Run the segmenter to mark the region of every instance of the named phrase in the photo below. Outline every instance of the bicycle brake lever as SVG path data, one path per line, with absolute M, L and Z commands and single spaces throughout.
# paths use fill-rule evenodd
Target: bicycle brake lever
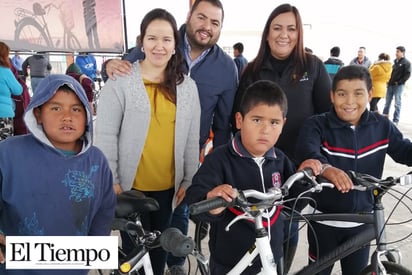
M 240 215 L 235 217 L 225 228 L 225 231 L 229 231 L 231 226 L 238 221 L 243 219 L 250 220 L 250 219 L 247 213 L 244 213 Z

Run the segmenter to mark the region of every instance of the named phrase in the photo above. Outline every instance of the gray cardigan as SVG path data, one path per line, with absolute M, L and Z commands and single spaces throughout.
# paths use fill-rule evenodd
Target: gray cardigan
M 114 177 L 114 183 L 120 183 L 123 190 L 130 190 L 134 180 L 145 142 L 150 122 L 150 102 L 141 75 L 139 63 L 135 62 L 133 66 L 132 73 L 124 77 L 117 77 L 117 81 L 108 80 L 102 90 L 98 105 L 98 113 L 96 122 L 95 145 L 101 149 L 107 158 Z M 200 103 L 196 83 L 189 77 L 185 76 L 184 81 L 177 86 L 177 95 L 175 129 L 174 146 L 175 168 L 175 194 L 179 187 L 187 188 L 191 183 L 192 177 L 198 168 L 199 151 Z M 163 139 L 169 137 L 159 137 L 159 143 Z M 175 198 L 172 206 L 175 207 Z

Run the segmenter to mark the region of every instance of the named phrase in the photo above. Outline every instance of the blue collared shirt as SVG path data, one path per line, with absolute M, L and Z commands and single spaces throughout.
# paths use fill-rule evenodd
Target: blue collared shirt
M 209 52 L 212 49 L 210 48 L 202 52 L 200 56 L 199 56 L 194 60 L 192 60 L 190 55 L 191 47 L 187 38 L 187 36 L 185 33 L 184 42 L 184 52 L 186 61 L 189 68 L 189 69 L 188 75 L 190 75 L 191 68 L 197 64 L 198 63 L 202 61 Z

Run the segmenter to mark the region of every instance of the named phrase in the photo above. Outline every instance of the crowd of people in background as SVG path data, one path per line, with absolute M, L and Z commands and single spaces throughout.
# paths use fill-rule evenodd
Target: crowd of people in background
M 99 67 L 92 52 L 80 52 L 64 73 L 53 73 L 48 53 L 38 52 L 24 59 L 19 51 L 11 52 L 7 44 L 0 41 L 0 139 L 9 143 L 0 142 L 0 165 L 11 147 L 32 145 L 38 154 L 29 158 L 36 159 L 40 156 L 56 161 L 68 169 L 80 168 L 66 159 L 75 158 L 93 174 L 90 159 L 98 160 L 101 170 L 88 180 L 101 180 L 95 187 L 104 190 L 105 201 L 88 197 L 82 198 L 96 207 L 77 208 L 84 226 L 67 221 L 65 230 L 44 220 L 49 211 L 41 207 L 39 218 L 47 233 L 60 235 L 59 230 L 73 236 L 78 231 L 82 235 L 109 234 L 109 219 L 113 217 L 115 195 L 131 189 L 137 190 L 159 201 L 160 211 L 142 216 L 142 224 L 149 230 L 164 230 L 169 227 L 176 227 L 188 235 L 189 219 L 188 204 L 218 196 L 229 200 L 235 196 L 233 188 L 265 190 L 278 183 L 282 184 L 295 171 L 307 167 L 327 178 L 337 187 L 328 195 L 318 197 L 318 203 L 309 206 L 324 212 L 337 210 L 329 204 L 330 198 L 346 212 L 352 211 L 349 206 L 356 205 L 358 210 L 369 211 L 371 204 L 368 198 L 347 195 L 352 184 L 342 170 L 357 166 L 359 171 L 381 177 L 386 153 L 402 164 L 412 165 L 412 144 L 404 139 L 398 128 L 402 103 L 402 93 L 411 73 L 411 64 L 405 56 L 405 46 L 397 46 L 393 63 L 388 53 L 382 52 L 374 62 L 367 57 L 364 45 L 358 48 L 357 56 L 345 64 L 340 58 L 341 48 L 334 45 L 330 50 L 330 56 L 324 61 L 304 45 L 303 21 L 297 7 L 286 3 L 275 7 L 266 20 L 256 56 L 248 61 L 244 55 L 244 43 L 233 43 L 233 58 L 218 45 L 223 25 L 224 11 L 221 0 L 195 0 L 185 22 L 179 29 L 172 14 L 160 7 L 147 12 L 141 23 L 135 46 L 120 59 L 108 59 Z M 236 223 L 235 230 L 239 235 L 225 232 L 226 223 L 242 213 L 222 209 L 198 217 L 210 224 L 210 265 L 212 274 L 226 274 L 254 242 L 252 226 Z M 271 229 L 271 246 L 280 272 L 289 272 L 298 244 L 298 222 L 285 223 L 283 214 L 292 215 L 293 211 L 284 209 L 282 215 L 274 214 L 267 218 L 268 223 L 276 222 Z M 330 153 L 336 141 L 356 151 L 357 147 L 345 140 L 354 140 L 352 128 L 360 128 L 388 140 L 388 148 L 378 152 L 379 165 L 370 168 L 371 162 L 356 159 L 343 161 Z M 183 257 L 176 257 L 158 248 L 149 252 L 155 274 L 186 275 Z M 319 239 L 319 255 L 325 255 L 337 245 L 343 227 L 324 225 L 314 222 L 312 227 L 325 238 Z M 368 248 L 355 253 L 342 262 L 342 274 L 356 274 L 366 266 L 369 252 Z M 2 234 L 18 234 L 20 219 L 28 218 L 17 215 L 12 220 L 0 207 L 0 244 Z M 100 83 L 102 77 L 105 82 L 97 116 L 93 105 L 95 82 Z M 65 128 L 75 128 L 73 137 L 65 141 L 55 129 L 57 120 L 61 120 Z M 314 263 L 315 237 L 308 231 L 310 261 Z M 127 234 L 121 234 L 123 249 L 130 252 L 133 248 Z M 344 231 L 348 237 L 369 228 L 361 225 Z M 89 25 L 89 45 L 100 43 Z M 254 273 L 262 267 L 255 261 L 246 271 Z M 64 201 L 67 191 L 59 187 L 57 197 Z M 93 115 L 97 117 L 95 139 L 92 138 Z M 383 110 L 379 112 L 378 103 L 383 97 L 386 101 Z M 395 110 L 391 118 L 389 112 L 393 98 Z M 366 147 L 374 141 L 358 139 Z M 29 134 L 18 140 L 11 136 Z M 321 274 L 331 274 L 331 266 Z M 2 191 L 0 201 L 8 198 Z M 45 144 L 53 150 L 42 150 Z M 384 129 L 391 129 L 386 137 Z M 60 157 L 52 156 L 55 150 Z M 357 109 L 347 113 L 348 108 Z M 20 183 L 29 180 L 23 177 Z

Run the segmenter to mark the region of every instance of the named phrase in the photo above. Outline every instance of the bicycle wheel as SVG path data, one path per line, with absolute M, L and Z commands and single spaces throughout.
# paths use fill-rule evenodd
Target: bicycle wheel
M 208 223 L 200 221 L 195 221 L 195 230 L 194 241 L 196 246 L 196 250 L 202 255 L 205 256 L 205 254 L 202 250 L 202 242 L 207 235 L 208 235 L 209 225 Z M 197 265 L 198 269 L 202 275 L 209 275 L 210 273 L 208 264 L 205 264 L 197 260 Z
M 381 262 L 384 266 L 388 275 L 412 275 L 412 271 L 409 270 L 405 267 L 399 264 L 391 262 L 385 261 Z M 372 267 L 373 266 L 369 265 L 361 272 L 361 275 L 369 275 L 376 274 L 376 273 L 372 271 Z
M 35 19 L 31 18 L 24 18 L 16 24 L 15 35 L 15 40 L 37 45 L 45 47 L 52 47 L 52 43 L 47 35 L 43 29 L 40 25 Z

